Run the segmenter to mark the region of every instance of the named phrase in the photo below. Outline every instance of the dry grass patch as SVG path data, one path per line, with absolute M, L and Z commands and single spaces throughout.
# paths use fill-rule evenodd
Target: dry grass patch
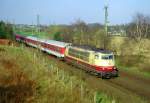
M 43 57 L 41 51 L 38 50 L 33 52 L 30 48 L 30 51 L 22 46 L 20 48 L 16 47 L 12 47 L 0 46 L 0 66 L 0 98 L 0 103 L 98 103 L 97 101 L 101 101 L 99 103 L 111 103 L 112 101 L 111 99 L 107 97 L 104 93 L 99 94 L 95 93 L 94 88 L 93 90 L 88 88 L 86 83 L 82 80 L 75 76 L 71 76 L 67 73 L 62 70 L 58 69 L 58 67 L 47 58 Z

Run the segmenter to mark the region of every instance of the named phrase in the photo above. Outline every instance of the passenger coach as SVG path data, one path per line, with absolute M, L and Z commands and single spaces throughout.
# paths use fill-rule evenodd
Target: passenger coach
M 63 58 L 65 53 L 66 48 L 69 44 L 70 46 L 70 43 L 60 42 L 61 41 L 50 40 L 42 39 L 32 36 L 26 36 L 26 37 L 21 35 L 17 35 L 15 36 L 17 41 L 20 41 L 26 43 L 26 44 L 36 48 L 40 48 L 39 49 L 48 53 L 57 57 Z
M 63 58 L 65 55 L 64 56 L 66 48 L 66 47 L 70 45 L 70 43 L 61 42 L 53 40 L 48 40 L 43 42 L 42 41 L 41 47 L 42 45 L 43 50 L 58 57 Z

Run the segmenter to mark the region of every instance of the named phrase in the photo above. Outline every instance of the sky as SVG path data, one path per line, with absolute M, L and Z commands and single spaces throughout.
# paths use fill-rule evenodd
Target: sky
M 17 24 L 36 24 L 37 20 L 37 13 L 39 16 L 40 20 L 40 24 L 48 24 L 46 25 L 55 24 L 71 24 L 80 19 L 81 20 L 85 21 L 87 23 L 104 23 L 104 5 L 106 4 L 105 0 L 0 0 L 0 20 L 6 21 L 13 22 Z M 150 0 L 107 0 L 107 3 L 109 6 L 108 10 L 109 14 L 109 24 L 124 24 L 128 23 L 132 21 L 133 17 L 136 13 L 142 13 L 146 15 L 150 15 Z

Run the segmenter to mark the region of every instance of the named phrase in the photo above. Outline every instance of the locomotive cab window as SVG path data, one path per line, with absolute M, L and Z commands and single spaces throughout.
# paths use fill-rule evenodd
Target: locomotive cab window
M 107 60 L 113 59 L 113 55 L 104 55 L 103 54 L 102 59 Z
M 99 59 L 99 55 L 95 55 L 95 59 Z

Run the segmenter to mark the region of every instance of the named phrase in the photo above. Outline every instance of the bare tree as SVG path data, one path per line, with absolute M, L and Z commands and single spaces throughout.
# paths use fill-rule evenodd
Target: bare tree
M 63 28 L 62 31 L 63 41 L 66 42 L 71 42 L 72 44 L 73 40 L 73 36 L 74 32 L 73 31 L 73 27 L 71 26 L 67 26 Z
M 77 44 L 81 44 L 79 45 L 87 43 L 89 40 L 88 35 L 87 37 L 89 29 L 86 23 L 80 20 L 78 20 L 71 26 L 73 26 L 73 30 L 75 33 L 74 38 Z
M 138 42 L 141 41 L 142 38 L 148 38 L 149 37 L 150 29 L 150 17 L 148 16 L 146 16 L 140 13 L 138 13 L 134 16 L 133 20 L 129 25 L 127 29 L 127 32 L 128 36 L 134 39 Z

